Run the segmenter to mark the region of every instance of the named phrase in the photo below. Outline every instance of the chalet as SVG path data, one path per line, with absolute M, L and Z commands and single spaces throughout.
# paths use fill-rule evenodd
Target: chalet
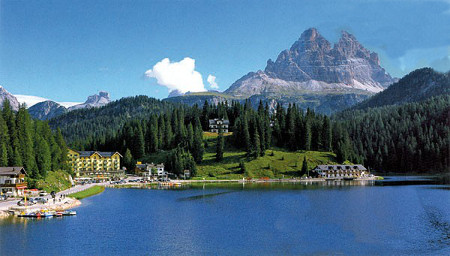
M 0 190 L 1 194 L 5 195 L 18 196 L 24 196 L 24 191 L 27 187 L 27 183 L 25 182 L 26 170 L 22 167 L 0 167 Z
M 319 165 L 313 170 L 316 171 L 319 175 L 320 176 L 326 178 L 354 178 L 367 177 L 369 173 L 365 167 L 361 165 Z
M 142 164 L 141 162 L 137 162 L 135 170 L 135 174 L 145 177 L 158 176 L 165 176 L 168 174 L 164 169 L 164 165 L 163 163 L 157 164 L 152 163 L 150 164 L 146 163 Z
M 223 133 L 227 133 L 228 131 L 229 125 L 229 121 L 230 120 L 214 118 L 216 119 L 209 119 L 209 128 L 210 132 L 217 133 L 219 133 L 220 129 L 221 129 Z

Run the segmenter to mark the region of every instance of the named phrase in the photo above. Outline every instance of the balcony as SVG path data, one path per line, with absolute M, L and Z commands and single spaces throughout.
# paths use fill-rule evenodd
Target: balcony
M 27 182 L 22 182 L 20 183 L 16 183 L 10 184 L 12 183 L 6 184 L 0 184 L 0 187 L 5 188 L 17 188 L 15 189 L 27 187 Z

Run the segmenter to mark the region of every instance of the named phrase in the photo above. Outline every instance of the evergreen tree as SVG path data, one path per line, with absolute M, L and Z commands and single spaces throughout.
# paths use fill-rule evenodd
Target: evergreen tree
M 307 174 L 308 174 L 308 164 L 306 158 L 306 157 L 305 155 L 302 165 L 302 169 L 301 171 L 302 175 Z
M 220 128 L 219 133 L 219 134 L 217 138 L 216 151 L 216 161 L 219 162 L 223 160 L 224 146 L 224 138 L 222 130 Z
M 203 140 L 203 132 L 199 121 L 197 121 L 196 124 L 194 132 L 193 145 L 192 154 L 194 159 L 196 163 L 201 163 L 201 162 L 203 158 L 204 151 Z
M 125 153 L 124 158 L 123 164 L 126 168 L 128 173 L 130 173 L 134 168 L 134 160 L 132 155 L 130 149 L 127 148 Z
M 254 143 L 252 145 L 252 149 L 253 147 L 252 153 L 255 158 L 259 157 L 261 155 L 260 142 L 260 138 L 258 133 L 255 129 L 254 139 Z

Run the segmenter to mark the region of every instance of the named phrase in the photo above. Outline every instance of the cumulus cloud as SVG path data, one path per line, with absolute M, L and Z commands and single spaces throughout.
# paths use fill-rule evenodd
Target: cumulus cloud
M 195 71 L 195 60 L 191 58 L 187 57 L 182 60 L 178 62 L 171 62 L 168 57 L 164 59 L 154 65 L 152 69 L 150 69 L 145 72 L 145 76 L 149 78 L 155 78 L 158 84 L 164 86 L 168 88 L 170 92 L 177 90 L 182 93 L 191 92 L 199 92 L 206 91 L 201 74 L 197 71 Z
M 210 85 L 210 87 L 214 89 L 218 89 L 219 87 L 215 80 L 216 78 L 216 77 L 212 75 L 208 75 L 207 80 L 207 81 Z

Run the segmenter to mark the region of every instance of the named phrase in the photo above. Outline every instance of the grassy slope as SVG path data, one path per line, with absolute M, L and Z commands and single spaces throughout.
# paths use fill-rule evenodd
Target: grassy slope
M 244 161 L 247 173 L 251 177 L 264 177 L 277 178 L 298 176 L 302 167 L 303 158 L 306 156 L 309 168 L 314 167 L 319 164 L 334 163 L 335 159 L 335 154 L 328 152 L 302 151 L 292 152 L 281 149 L 274 148 L 267 150 L 265 156 L 255 159 L 246 157 L 246 152 L 230 147 L 226 148 L 224 154 L 224 159 L 220 162 L 215 161 L 216 140 L 217 134 L 205 132 L 203 137 L 208 143 L 208 148 L 206 148 L 202 163 L 197 166 L 197 175 L 199 178 L 212 179 L 240 179 L 244 176 L 239 166 L 240 160 Z M 227 133 L 225 136 L 231 135 L 233 133 Z
M 77 199 L 81 199 L 98 194 L 104 191 L 105 189 L 105 187 L 101 186 L 94 186 L 92 187 L 87 189 L 76 193 L 70 194 L 67 196 L 72 197 Z
M 70 181 L 69 175 L 67 172 L 63 171 L 59 170 L 61 171 L 52 171 L 48 172 L 47 176 L 45 179 L 37 180 L 35 185 L 37 189 L 42 189 L 48 192 L 55 191 L 57 192 L 70 188 L 72 185 Z
M 302 166 L 304 156 L 306 156 L 309 168 L 310 170 L 319 164 L 331 164 L 336 162 L 334 153 L 327 152 L 305 151 L 292 152 L 281 149 L 275 148 L 267 150 L 265 156 L 255 159 L 246 157 L 246 152 L 229 146 L 225 149 L 224 158 L 221 162 L 215 162 L 216 138 L 218 135 L 216 133 L 204 132 L 204 138 L 207 142 L 208 146 L 205 151 L 202 163 L 197 166 L 197 179 L 242 179 L 244 176 L 239 166 L 240 160 L 244 161 L 247 170 L 247 174 L 251 177 L 256 178 L 261 177 L 280 178 L 284 176 L 285 178 L 299 176 Z M 147 156 L 143 159 L 144 161 L 158 163 L 164 161 L 166 152 L 161 152 Z M 229 137 L 233 133 L 228 133 L 224 135 Z

